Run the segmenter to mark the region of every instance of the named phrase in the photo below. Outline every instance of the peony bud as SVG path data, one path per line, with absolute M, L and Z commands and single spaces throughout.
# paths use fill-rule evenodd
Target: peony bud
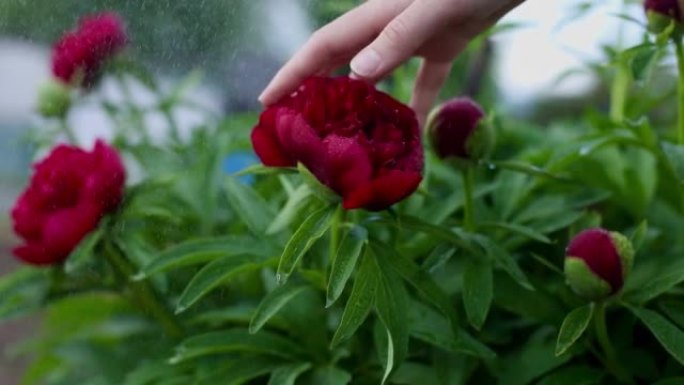
M 630 241 L 620 233 L 607 231 L 601 228 L 592 228 L 579 233 L 569 244 L 566 250 L 565 271 L 567 282 L 578 295 L 591 300 L 599 300 L 618 293 L 621 289 L 633 263 L 634 251 Z
M 483 119 L 485 115 L 480 106 L 469 98 L 463 97 L 452 99 L 442 104 L 432 112 L 428 120 L 427 131 L 433 147 L 440 158 L 444 159 L 452 157 L 473 160 L 480 159 L 489 155 L 494 145 L 494 134 L 490 125 Z
M 71 104 L 71 89 L 66 85 L 57 81 L 50 81 L 41 86 L 39 93 L 38 106 L 39 113 L 45 117 L 50 117 L 61 118 L 65 116 L 69 109 Z
M 684 5 L 684 0 L 646 0 L 644 3 L 644 8 L 646 12 L 648 20 L 648 26 L 650 30 L 656 33 L 663 32 L 670 24 L 674 20 L 678 23 L 682 23 L 682 9 Z

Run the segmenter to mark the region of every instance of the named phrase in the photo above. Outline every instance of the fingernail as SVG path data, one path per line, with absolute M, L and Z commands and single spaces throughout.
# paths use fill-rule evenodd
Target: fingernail
M 350 64 L 352 71 L 359 76 L 368 78 L 373 76 L 376 72 L 380 64 L 381 59 L 377 51 L 371 48 L 369 48 L 364 50 L 355 57 L 353 59 Z

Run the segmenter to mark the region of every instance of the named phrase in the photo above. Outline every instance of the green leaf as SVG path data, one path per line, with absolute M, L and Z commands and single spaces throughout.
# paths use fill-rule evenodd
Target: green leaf
M 100 228 L 98 228 L 86 236 L 71 253 L 64 263 L 64 271 L 68 274 L 78 271 L 90 263 L 94 248 L 102 237 L 104 231 Z
M 474 254 L 477 252 L 471 241 L 459 232 L 450 230 L 442 226 L 435 225 L 414 217 L 406 215 L 402 215 L 399 220 L 399 223 L 391 222 L 393 225 L 410 230 L 422 232 L 435 237 L 440 238 Z
M 211 332 L 190 337 L 183 341 L 176 349 L 176 354 L 169 361 L 172 365 L 202 356 L 228 353 L 232 352 L 265 354 L 286 359 L 300 359 L 304 354 L 299 346 L 293 342 L 278 335 L 267 331 L 262 331 L 257 334 L 251 334 L 245 329 L 230 329 L 228 330 Z
M 303 256 L 318 239 L 324 235 L 331 223 L 331 218 L 334 211 L 334 206 L 326 206 L 309 215 L 303 222 L 287 243 L 281 256 L 277 271 L 277 275 L 279 283 L 285 283 L 297 264 Z
M 542 379 L 537 385 L 594 385 L 600 383 L 604 374 L 602 371 L 588 366 L 568 366 L 555 371 Z
M 301 212 L 307 204 L 311 203 L 310 197 L 312 193 L 310 189 L 306 184 L 302 184 L 292 194 L 285 205 L 267 229 L 265 234 L 274 234 L 286 229 Z
M 551 244 L 551 240 L 546 236 L 529 227 L 516 224 L 512 223 L 498 222 L 484 222 L 482 223 L 478 223 L 478 227 L 491 228 L 498 228 L 507 230 L 510 232 L 544 243 Z
M 499 168 L 505 170 L 517 172 L 525 174 L 532 176 L 539 176 L 565 182 L 572 182 L 572 180 L 568 178 L 556 175 L 548 171 L 536 166 L 518 161 L 490 161 L 489 167 Z
M 246 175 L 269 175 L 288 174 L 297 173 L 296 168 L 292 167 L 269 167 L 260 163 L 251 165 L 231 175 L 237 178 Z
M 677 270 L 661 273 L 644 284 L 624 294 L 624 300 L 630 303 L 638 305 L 643 304 L 667 292 L 680 283 L 684 281 L 684 271 L 681 269 L 675 269 Z
M 432 277 L 411 260 L 384 244 L 378 244 L 373 247 L 376 256 L 385 261 L 384 264 L 391 267 L 421 294 L 424 298 L 430 302 L 447 317 L 454 328 L 458 324 L 458 317 L 455 311 L 455 307 L 447 293 L 439 287 Z
M 652 384 L 653 385 L 684 385 L 684 377 L 670 377 L 672 378 L 668 378 L 660 380 Z
M 336 367 L 331 366 L 327 366 L 322 368 L 318 368 L 314 371 L 310 382 L 311 384 L 330 385 L 346 385 L 350 383 L 352 376 L 347 372 L 343 370 Z
M 335 347 L 341 342 L 351 337 L 367 317 L 372 306 L 377 288 L 378 272 L 373 259 L 371 255 L 367 252 L 361 260 L 361 264 L 355 279 L 351 294 L 346 304 L 341 321 L 334 335 L 331 343 L 331 347 Z
M 684 332 L 678 328 L 665 318 L 654 311 L 643 308 L 628 307 L 647 327 L 653 334 L 660 343 L 680 364 L 684 364 Z
M 259 331 L 268 320 L 272 317 L 285 305 L 296 296 L 305 290 L 308 286 L 298 286 L 290 284 L 285 284 L 274 289 L 265 296 L 257 308 L 250 322 L 249 328 L 249 332 L 253 334 Z
M 469 258 L 465 264 L 463 275 L 463 301 L 467 317 L 472 326 L 479 330 L 485 321 L 493 298 L 493 287 L 492 268 L 489 262 L 476 258 Z
M 282 366 L 274 370 L 269 380 L 268 385 L 294 385 L 297 378 L 301 374 L 311 368 L 311 363 L 307 362 L 302 363 L 295 363 Z
M 245 356 L 227 361 L 227 365 L 214 371 L 209 375 L 201 379 L 196 383 L 199 385 L 214 385 L 218 384 L 233 385 L 238 385 L 243 384 L 254 378 L 264 375 L 273 371 L 282 365 L 283 361 L 272 357 L 264 356 Z
M 591 319 L 593 312 L 593 304 L 590 303 L 575 309 L 568 314 L 562 324 L 558 336 L 555 351 L 556 356 L 562 355 L 579 339 L 586 329 Z
M 488 256 L 494 260 L 504 271 L 520 285 L 526 289 L 531 291 L 535 290 L 533 286 L 514 258 L 504 249 L 488 237 L 478 235 L 474 237 L 478 243 L 486 250 Z
M 233 177 L 227 177 L 224 185 L 226 190 L 228 201 L 233 209 L 253 233 L 258 234 L 263 234 L 272 222 L 275 215 L 272 209 L 262 197 L 251 187 L 241 183 Z
M 386 362 L 382 363 L 385 369 L 381 384 L 385 384 L 390 375 L 404 360 L 408 352 L 408 313 L 409 309 L 407 301 L 409 296 L 400 278 L 397 274 L 389 265 L 388 261 L 381 257 L 377 259 L 380 275 L 379 282 L 375 298 L 375 306 L 378 316 L 385 328 L 387 333 L 387 353 Z
M 140 272 L 133 278 L 136 280 L 141 280 L 153 274 L 170 270 L 190 265 L 202 263 L 212 260 L 218 257 L 226 257 L 241 254 L 246 254 L 261 257 L 270 257 L 277 253 L 274 247 L 268 242 L 258 241 L 251 236 L 239 235 L 216 238 L 198 239 L 185 242 L 167 249 L 162 252 L 153 260 L 142 268 Z
M 297 168 L 305 184 L 310 188 L 314 195 L 324 202 L 327 202 L 331 204 L 336 204 L 340 202 L 340 196 L 332 190 L 327 186 L 320 182 L 316 176 L 305 166 L 301 163 L 297 163 Z
M 186 310 L 215 288 L 229 280 L 239 273 L 260 268 L 261 261 L 250 255 L 241 254 L 221 258 L 214 261 L 203 267 L 191 280 L 185 288 L 178 301 L 176 309 L 176 313 L 180 313 Z
M 631 235 L 630 240 L 636 253 L 639 250 L 643 243 L 648 233 L 648 220 L 643 220 Z
M 661 142 L 662 151 L 669 162 L 671 167 L 675 174 L 677 178 L 679 183 L 684 183 L 684 145 L 675 144 L 668 142 Z
M 367 243 L 368 233 L 366 229 L 360 226 L 353 226 L 347 233 L 342 240 L 339 248 L 332 264 L 330 275 L 328 282 L 326 297 L 326 307 L 330 307 L 339 297 L 342 293 L 345 287 L 347 282 L 351 276 L 358 259 L 362 252 L 365 244 Z
M 44 299 L 47 294 L 49 281 L 47 271 L 48 270 L 29 267 L 23 267 L 0 277 L 0 320 L 17 317 L 38 309 L 42 304 Z

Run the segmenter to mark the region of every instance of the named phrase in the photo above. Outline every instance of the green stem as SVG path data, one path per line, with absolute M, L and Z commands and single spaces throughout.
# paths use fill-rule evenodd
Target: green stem
M 605 356 L 605 362 L 607 369 L 613 373 L 621 382 L 628 383 L 632 383 L 631 377 L 620 364 L 608 334 L 605 317 L 605 302 L 601 301 L 596 303 L 594 309 L 593 318 L 596 336 Z
M 611 89 L 610 117 L 613 122 L 620 123 L 624 121 L 625 115 L 625 110 L 628 92 L 631 81 L 631 76 L 630 71 L 626 63 L 621 58 L 618 64 Z
M 166 107 L 162 107 L 162 112 L 166 119 L 169 125 L 169 130 L 171 138 L 176 144 L 180 144 L 182 142 L 180 136 L 180 130 L 178 125 L 170 109 Z
M 68 125 L 66 118 L 67 117 L 61 117 L 59 120 L 59 124 L 60 130 L 66 137 L 68 142 L 73 145 L 78 145 L 78 142 L 76 136 Z
M 179 338 L 183 336 L 183 329 L 171 312 L 158 296 L 148 281 L 133 281 L 130 279 L 136 272 L 135 268 L 124 256 L 122 252 L 117 246 L 110 242 L 105 242 L 104 249 L 105 256 L 112 267 L 116 272 L 124 281 L 131 293 L 133 300 L 141 309 L 144 312 L 159 322 L 167 335 L 173 338 Z
M 465 230 L 469 231 L 473 231 L 475 229 L 474 214 L 473 191 L 474 179 L 474 167 L 471 165 L 467 165 L 462 171 L 463 184 L 464 190 L 464 226 Z
M 675 47 L 678 70 L 678 121 L 677 125 L 678 137 L 678 143 L 684 144 L 684 49 L 682 43 L 681 37 L 678 33 L 673 36 L 673 40 Z

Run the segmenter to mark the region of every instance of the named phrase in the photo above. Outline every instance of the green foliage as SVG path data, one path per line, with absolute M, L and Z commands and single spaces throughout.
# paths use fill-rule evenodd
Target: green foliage
M 343 211 L 335 195 L 303 167 L 275 169 L 252 165 L 230 176 L 221 169 L 225 157 L 250 151 L 249 133 L 256 120 L 255 114 L 235 115 L 219 120 L 210 115 L 186 138 L 173 131 L 161 144 L 151 140 L 144 118 L 153 112 L 173 125 L 173 111 L 189 106 L 184 94 L 200 80 L 196 71 L 165 93 L 135 60 L 112 64 L 116 83 L 138 82 L 158 96 L 153 106 L 137 106 L 133 100 L 102 103 L 116 127 L 114 144 L 143 175 L 127 187 L 123 205 L 77 246 L 63 266 L 21 269 L 0 278 L 0 321 L 42 311 L 43 327 L 15 350 L 32 358 L 23 383 L 56 385 L 245 384 L 293 385 L 560 384 L 679 383 L 684 375 L 684 275 L 682 225 L 684 221 L 684 147 L 671 139 L 673 122 L 653 113 L 672 92 L 652 86 L 661 76 L 669 37 L 655 36 L 622 51 L 607 46 L 605 64 L 589 68 L 611 84 L 610 108 L 555 118 L 548 124 L 518 121 L 498 112 L 493 125 L 500 140 L 491 160 L 474 165 L 473 225 L 464 223 L 465 193 L 459 173 L 427 149 L 424 181 L 414 195 L 383 212 Z M 630 235 L 636 251 L 635 264 L 622 289 L 601 303 L 587 303 L 570 289 L 563 274 L 566 242 L 581 230 L 598 226 Z M 381 85 L 398 98 L 408 99 L 416 65 L 412 60 Z M 487 45 L 484 36 L 473 43 L 459 60 L 447 90 L 469 88 L 460 74 Z M 320 2 L 315 11 L 323 21 L 355 2 Z M 13 30 L 26 21 L 7 19 L 24 11 L 2 4 L 10 13 L 0 13 L 0 30 Z M 487 82 L 475 86 L 488 108 L 498 107 Z M 178 5 L 179 18 L 198 17 L 196 5 Z M 203 50 L 220 38 L 220 33 L 201 44 L 191 41 L 190 51 Z M 62 10 L 81 11 L 91 6 L 65 3 Z M 586 1 L 575 10 L 578 16 L 592 5 Z M 501 33 L 515 26 L 499 26 L 487 34 Z M 149 23 L 161 22 L 162 14 Z

